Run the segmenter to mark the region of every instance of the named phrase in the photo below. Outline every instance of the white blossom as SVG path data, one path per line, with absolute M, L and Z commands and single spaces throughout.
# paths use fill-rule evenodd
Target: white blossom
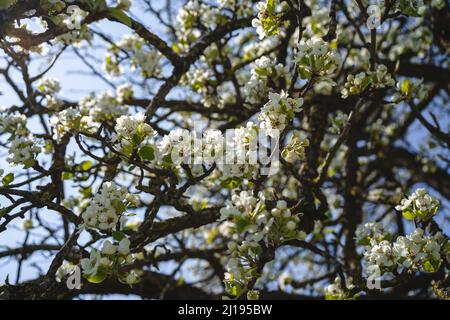
M 72 132 L 73 133 L 83 132 L 91 134 L 95 133 L 98 130 L 99 124 L 93 120 L 91 116 L 87 116 L 83 115 L 78 109 L 74 108 L 68 108 L 53 115 L 50 119 L 50 123 L 53 127 L 53 138 L 58 141 L 64 134 Z
M 358 226 L 355 232 L 355 236 L 356 242 L 360 244 L 364 244 L 368 245 L 372 239 L 377 239 L 375 240 L 380 241 L 384 239 L 387 235 L 383 225 L 381 223 L 375 222 L 369 222 L 367 223 L 358 225 Z
M 341 62 L 340 54 L 337 51 L 330 48 L 329 44 L 319 37 L 313 37 L 306 40 L 302 40 L 298 45 L 296 54 L 294 60 L 298 68 L 301 79 L 309 79 L 314 78 L 316 83 L 326 82 L 331 85 L 335 85 L 334 79 L 335 72 Z
M 298 159 L 303 160 L 305 157 L 305 148 L 309 146 L 309 141 L 306 139 L 302 139 L 300 136 L 300 132 L 298 131 L 294 131 L 288 143 L 283 149 L 281 154 L 282 156 L 287 162 L 292 163 L 296 161 Z
M 31 167 L 35 163 L 35 159 L 41 150 L 41 148 L 39 147 L 31 136 L 23 137 L 17 136 L 10 142 L 9 151 L 9 155 L 7 159 L 8 162 L 14 165 L 18 165 L 23 164 L 27 168 Z
M 351 290 L 355 287 L 353 284 L 353 280 L 350 276 L 347 280 L 346 287 L 344 288 L 342 279 L 340 277 L 336 277 L 333 283 L 332 283 L 325 287 L 325 291 L 326 299 L 329 300 L 343 300 L 351 298 L 349 294 L 349 290 Z
M 360 72 L 355 76 L 351 74 L 347 76 L 347 80 L 345 84 L 345 88 L 341 91 L 342 97 L 344 99 L 352 95 L 358 94 L 362 92 L 369 87 L 374 89 L 378 89 L 395 86 L 395 82 L 390 73 L 388 73 L 386 65 L 378 65 L 375 71 Z
M 438 208 L 440 204 L 438 200 L 430 195 L 428 193 L 425 188 L 419 188 L 412 194 L 407 198 L 402 199 L 400 204 L 394 208 L 398 211 L 402 211 L 406 218 L 411 219 L 417 217 L 421 219 L 427 219 L 435 215 Z
M 282 91 L 280 94 L 271 92 L 269 95 L 269 100 L 262 108 L 258 118 L 261 121 L 260 126 L 267 136 L 273 136 L 278 129 L 278 133 L 284 130 L 289 123 L 293 120 L 295 113 L 299 112 L 303 102 L 303 98 L 291 98 L 286 92 Z
M 88 228 L 97 228 L 101 230 L 116 230 L 116 226 L 125 210 L 128 202 L 124 202 L 128 194 L 126 187 L 119 187 L 113 182 L 105 182 L 97 194 L 93 198 L 86 209 L 82 214 L 85 226 Z
M 130 115 L 124 115 L 119 117 L 116 122 L 115 128 L 116 134 L 113 135 L 112 140 L 113 142 L 117 141 L 121 141 L 123 139 L 127 140 L 133 144 L 139 145 L 145 138 L 150 137 L 155 135 L 156 133 L 150 125 L 145 122 L 146 118 L 145 114 L 141 113 L 137 113 L 137 114 L 129 116 Z
M 76 5 L 71 5 L 67 8 L 66 12 L 69 14 L 64 16 L 63 22 L 66 27 L 71 30 L 77 29 L 81 29 L 81 24 L 86 17 L 88 16 L 88 12 L 85 11 L 81 9 Z

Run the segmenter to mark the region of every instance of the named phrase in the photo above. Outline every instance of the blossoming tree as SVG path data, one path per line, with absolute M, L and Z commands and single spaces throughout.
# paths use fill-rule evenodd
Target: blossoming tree
M 450 245 L 448 240 L 450 187 L 449 30 L 449 0 L 297 0 L 256 2 L 244 0 L 160 0 L 0 0 L 0 151 L 0 260 L 13 266 L 1 274 L 0 299 L 66 299 L 89 295 L 130 294 L 143 298 L 282 299 L 450 298 Z M 64 72 L 73 70 L 68 55 L 84 68 L 88 93 L 67 94 L 77 83 L 64 84 Z

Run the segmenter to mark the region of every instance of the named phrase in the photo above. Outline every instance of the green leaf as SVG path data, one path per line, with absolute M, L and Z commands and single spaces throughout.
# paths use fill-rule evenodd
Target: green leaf
M 429 259 L 430 260 L 426 260 L 422 265 L 422 267 L 426 273 L 432 273 L 438 271 L 441 265 L 442 260 L 436 261 Z
M 111 8 L 110 10 L 109 8 L 110 15 L 129 27 L 131 27 L 132 23 L 132 21 L 130 17 L 123 11 L 119 9 L 115 8 Z
M 430 213 L 432 214 L 430 215 L 434 215 L 432 216 L 436 215 L 437 211 L 439 210 L 439 206 L 436 206 Z
M 118 212 L 119 214 L 123 213 L 126 209 L 126 205 L 121 201 L 119 200 L 115 200 L 113 201 L 112 202 L 112 203 L 114 207 Z
M 303 66 L 300 66 L 298 69 L 301 79 L 310 79 L 311 77 L 311 73 L 308 69 Z
M 88 160 L 87 160 L 85 161 L 84 161 L 79 165 L 81 169 L 85 171 L 89 170 L 92 166 L 92 162 Z
M 173 164 L 172 157 L 171 159 L 171 154 L 167 154 L 169 155 L 165 155 L 162 159 L 163 165 L 165 166 L 169 166 Z
M 212 244 L 216 238 L 219 234 L 219 232 L 217 228 L 212 229 L 207 235 L 206 242 L 208 244 Z
M 133 146 L 130 144 L 125 144 L 127 145 L 123 146 L 123 152 L 128 156 L 130 156 L 133 151 Z
M 365 77 L 362 81 L 360 86 L 362 91 L 366 89 L 371 83 L 372 82 L 372 78 L 370 77 Z
M 339 300 L 337 297 L 328 293 L 327 293 L 325 297 L 325 300 Z
M 10 173 L 6 175 L 2 178 L 2 182 L 5 187 L 9 185 L 14 179 L 14 173 Z
M 235 177 L 233 178 L 227 178 L 227 179 L 222 181 L 220 185 L 224 188 L 233 189 L 238 188 L 241 183 L 240 179 L 239 179 Z
M 82 194 L 84 198 L 88 198 L 91 197 L 92 193 L 92 187 L 90 186 L 86 188 L 82 187 L 80 187 L 79 190 L 80 194 Z
M 404 212 L 402 213 L 404 218 L 408 220 L 414 220 L 415 216 L 415 215 L 412 211 L 408 210 L 404 210 L 406 211 L 402 211 Z
M 235 220 L 236 229 L 238 233 L 241 233 L 245 231 L 248 226 L 250 226 L 249 222 L 244 218 L 240 217 L 236 217 Z
M 155 151 L 153 147 L 149 145 L 145 145 L 139 149 L 138 153 L 141 158 L 141 159 L 151 161 L 155 159 Z
M 143 136 L 138 132 L 136 133 L 132 136 L 132 141 L 134 145 L 139 145 L 143 140 Z
M 91 283 L 97 284 L 102 282 L 107 278 L 107 274 L 105 272 L 99 271 L 96 274 L 88 276 L 88 275 L 83 276 Z
M 260 68 L 256 68 L 255 71 L 258 75 L 263 76 L 268 76 L 269 74 L 267 70 Z
M 34 163 L 35 165 L 35 160 L 33 159 L 28 159 L 24 161 L 23 164 L 25 169 L 27 169 L 33 167 Z
M 358 241 L 358 245 L 361 245 L 366 246 L 370 245 L 370 238 L 368 237 L 364 237 L 366 238 L 361 239 Z
M 279 33 L 280 20 L 277 16 L 275 12 L 275 0 L 267 0 L 266 7 L 266 9 L 264 13 L 264 18 L 261 19 L 262 24 L 265 31 L 269 36 L 275 35 Z
M 404 80 L 402 83 L 401 88 L 401 92 L 405 95 L 407 95 L 409 90 L 410 85 L 410 81 L 408 80 Z
M 269 14 L 269 15 L 273 15 L 275 12 L 275 0 L 267 0 L 266 8 Z
M 73 173 L 69 172 L 63 172 L 61 177 L 63 181 L 64 180 L 68 180 L 72 178 L 74 176 Z
M 418 210 L 417 212 L 417 216 L 423 220 L 424 220 L 428 217 L 429 213 L 426 209 L 425 211 Z
M 258 256 L 259 255 L 262 253 L 262 249 L 261 246 L 256 246 L 254 247 L 253 247 L 250 249 L 254 254 Z
M 253 217 L 264 211 L 266 207 L 266 205 L 262 203 L 258 203 L 258 204 L 255 208 L 251 213 L 252 218 Z
M 442 251 L 446 254 L 450 254 L 450 242 L 447 242 L 443 247 Z M 1 213 L 0 215 L 1 217 Z
M 114 240 L 119 242 L 126 237 L 125 234 L 119 231 L 113 231 L 112 236 Z
M 237 286 L 233 286 L 229 291 L 232 296 L 238 296 L 240 291 L 238 287 Z

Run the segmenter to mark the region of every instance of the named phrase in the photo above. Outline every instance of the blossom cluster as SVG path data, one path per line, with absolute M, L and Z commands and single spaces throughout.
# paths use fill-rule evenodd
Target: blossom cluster
M 327 26 L 329 22 L 329 8 L 323 5 L 320 1 L 314 0 L 306 0 L 305 3 L 311 10 L 315 14 L 307 15 L 303 16 L 303 36 L 311 37 L 316 36 L 321 37 L 325 36 L 327 30 Z M 348 6 L 350 7 L 353 3 L 349 3 Z M 338 24 L 338 28 L 340 27 Z
M 138 196 L 127 192 L 127 188 L 123 187 L 119 187 L 113 182 L 104 182 L 99 191 L 91 200 L 87 208 L 82 214 L 84 225 L 87 228 L 99 229 L 105 231 L 116 230 L 119 224 L 119 230 L 125 221 L 126 217 L 124 214 L 128 206 L 134 206 L 138 204 L 139 200 Z
M 357 243 L 365 247 L 364 257 L 366 264 L 366 269 L 368 276 L 373 276 L 379 277 L 385 274 L 397 274 L 407 272 L 411 273 L 420 270 L 427 272 L 434 272 L 438 270 L 442 263 L 442 257 L 448 254 L 448 238 L 440 232 L 437 232 L 429 234 L 421 228 L 416 228 L 412 233 L 405 236 L 399 236 L 392 242 L 392 237 L 380 223 L 375 223 L 371 222 L 358 226 L 355 234 Z M 407 213 L 405 217 L 408 218 L 433 216 L 438 208 L 439 202 L 428 194 L 425 189 L 419 189 L 407 198 L 402 200 L 396 209 Z
M 80 29 L 83 22 L 89 14 L 89 12 L 82 10 L 77 4 L 70 4 L 75 1 L 67 0 L 42 0 L 41 3 L 42 8 L 48 11 L 51 16 L 49 16 L 50 20 L 55 24 L 59 26 L 64 27 L 70 30 L 75 30 Z
M 224 134 L 218 130 L 212 129 L 206 130 L 200 138 L 196 132 L 190 132 L 184 129 L 174 129 L 159 139 L 151 126 L 145 123 L 145 116 L 141 113 L 133 115 L 123 115 L 118 118 L 112 138 L 112 142 L 120 145 L 120 151 L 129 157 L 137 147 L 137 152 L 143 161 L 150 161 L 151 165 L 161 168 L 173 168 L 183 164 L 194 165 L 190 168 L 194 174 L 203 174 L 203 165 L 209 166 L 216 163 L 224 182 L 229 178 L 238 177 L 251 178 L 261 168 L 260 163 L 265 166 L 274 164 L 278 160 L 267 157 L 259 163 L 258 157 L 265 153 L 257 148 L 270 148 L 261 140 L 270 137 L 277 140 L 280 132 L 286 128 L 293 120 L 295 113 L 300 111 L 300 107 L 303 102 L 303 98 L 291 98 L 283 91 L 279 93 L 269 93 L 269 100 L 263 107 L 258 116 L 260 121 L 259 125 L 250 121 L 245 125 Z M 304 148 L 308 145 L 308 141 L 302 138 L 295 132 L 283 152 L 283 157 L 289 161 L 293 161 L 304 158 Z M 123 89 L 130 94 L 130 88 Z M 111 97 L 117 103 L 118 98 Z M 95 100 L 88 103 L 93 105 Z M 89 105 L 83 101 L 83 105 Z
M 330 48 L 330 45 L 321 38 L 315 36 L 305 41 L 303 39 L 298 45 L 296 54 L 294 60 L 298 68 L 301 79 L 309 80 L 313 78 L 316 83 L 320 83 L 325 82 L 335 86 L 333 79 L 335 71 L 339 67 L 341 60 L 339 53 L 335 50 Z
M 115 245 L 108 240 L 104 241 L 101 250 L 92 249 L 89 258 L 83 258 L 80 262 L 83 271 L 83 275 L 89 282 L 96 283 L 100 283 L 110 275 L 114 275 L 118 277 L 119 281 L 131 285 L 136 284 L 139 280 L 142 271 L 135 269 L 128 271 L 122 271 L 121 268 L 130 265 L 135 261 L 143 258 L 143 254 L 130 254 L 130 240 L 127 238 L 123 238 Z
M 24 136 L 28 135 L 29 131 L 26 126 L 27 122 L 27 119 L 25 115 L 17 113 L 9 113 L 6 108 L 0 107 L 0 132 L 6 133 L 10 133 L 11 135 L 18 136 Z
M 412 194 L 409 197 L 402 199 L 400 205 L 395 206 L 395 209 L 402 212 L 404 217 L 409 220 L 412 220 L 416 218 L 420 220 L 428 220 L 433 217 L 436 213 L 438 209 L 440 204 L 438 200 L 430 195 L 428 193 L 425 188 L 419 188 Z
M 58 15 L 58 18 L 60 18 L 62 22 L 68 29 L 72 30 L 76 29 L 80 29 L 83 21 L 90 14 L 82 9 L 81 10 L 79 6 L 75 5 L 69 5 L 66 10 L 67 14 L 62 14 Z
M 250 103 L 258 103 L 262 100 L 266 98 L 269 90 L 268 85 L 269 78 L 273 82 L 275 82 L 287 75 L 287 71 L 285 66 L 280 63 L 277 64 L 275 60 L 265 56 L 263 56 L 255 61 L 252 66 L 251 72 L 251 76 L 248 82 L 246 82 L 243 90 L 247 101 Z
M 393 97 L 393 100 L 397 102 L 403 100 L 408 101 L 412 101 L 417 98 L 419 101 L 423 100 L 427 97 L 428 93 L 427 89 L 423 84 L 423 80 L 415 80 L 405 79 L 402 81 L 397 83 L 398 91 Z
M 133 94 L 132 88 L 128 85 L 122 85 L 118 87 L 115 95 L 108 91 L 102 93 L 97 96 L 90 95 L 82 98 L 79 102 L 77 107 L 70 107 L 58 112 L 53 113 L 50 119 L 50 125 L 52 126 L 53 136 L 57 141 L 67 133 L 75 134 L 80 133 L 91 134 L 95 134 L 100 127 L 101 123 L 105 121 L 111 122 L 125 114 L 127 110 L 127 106 L 122 103 Z M 45 94 L 47 101 L 47 107 L 57 112 L 62 106 L 59 99 L 55 98 L 55 94 L 60 88 L 59 83 L 50 79 L 45 79 L 38 84 L 38 89 Z
M 42 77 L 37 84 L 37 88 L 38 88 L 40 92 L 51 95 L 57 93 L 61 90 L 61 86 L 59 80 L 52 78 Z
M 357 228 L 355 232 L 355 238 L 356 242 L 360 245 L 369 245 L 373 239 L 378 242 L 380 242 L 391 237 L 385 230 L 383 224 L 375 222 L 369 222 L 364 224 L 360 224 Z
M 161 71 L 160 62 L 162 56 L 159 51 L 153 48 L 148 48 L 145 41 L 140 37 L 136 35 L 128 34 L 115 44 L 110 47 L 103 66 L 104 71 L 111 76 L 116 77 L 120 76 L 123 72 L 120 65 L 123 65 L 126 60 L 120 59 L 120 52 L 127 52 L 126 58 L 129 59 L 130 68 L 132 71 L 139 70 L 142 76 L 147 78 L 159 75 Z
M 198 40 L 202 35 L 205 30 L 212 30 L 224 23 L 230 18 L 231 13 L 234 15 L 248 15 L 252 13 L 250 2 L 238 0 L 219 0 L 215 2 L 218 4 L 209 4 L 204 1 L 194 0 L 188 0 L 178 11 L 176 18 L 176 22 L 175 29 L 178 41 L 174 45 L 174 50 L 177 52 L 187 52 L 191 44 Z
M 14 165 L 18 165 L 23 164 L 24 168 L 28 168 L 32 167 L 35 163 L 37 154 L 41 151 L 41 148 L 37 145 L 32 136 L 18 136 L 11 140 L 9 148 L 9 155 L 7 159 L 8 162 Z
M 225 137 L 221 131 L 212 129 L 206 130 L 200 139 L 195 133 L 184 129 L 176 129 L 171 131 L 161 139 L 154 149 L 154 157 L 156 165 L 162 167 L 172 167 L 177 166 L 183 163 L 188 164 L 195 164 L 192 168 L 195 174 L 198 168 L 202 174 L 202 165 L 211 165 L 215 162 L 221 171 L 224 178 L 233 177 L 245 177 L 250 178 L 258 166 L 256 155 L 256 149 L 258 137 L 257 126 L 250 122 L 244 127 L 237 128 L 233 131 L 233 135 Z
M 279 14 L 276 11 L 276 5 L 275 0 L 268 0 L 265 2 L 258 2 L 256 5 L 256 9 L 258 13 L 256 18 L 252 19 L 252 26 L 255 28 L 260 40 L 262 40 L 266 37 L 277 35 L 279 32 L 279 27 L 283 24 Z
M 280 244 L 285 241 L 292 239 L 304 239 L 307 235 L 302 231 L 298 230 L 299 216 L 293 215 L 284 200 L 278 200 L 275 205 L 271 210 L 267 209 L 264 195 L 260 194 L 258 198 L 254 197 L 249 191 L 242 191 L 238 194 L 234 194 L 231 199 L 220 211 L 222 220 L 232 221 L 232 227 L 233 233 L 238 237 L 227 245 L 231 256 L 228 265 L 228 272 L 224 280 L 228 293 L 234 296 L 239 296 L 248 289 L 247 287 L 251 280 L 257 276 L 256 266 L 263 249 L 263 243 L 267 246 L 275 246 Z
M 36 85 L 39 93 L 45 98 L 46 102 L 46 107 L 51 110 L 60 110 L 61 106 L 62 106 L 62 102 L 57 96 L 61 89 L 60 83 L 57 79 L 42 77 Z
M 208 65 L 202 65 L 191 69 L 181 78 L 181 84 L 188 86 L 195 92 L 201 95 L 200 101 L 204 107 L 209 108 L 215 106 L 218 108 L 224 108 L 227 103 L 231 104 L 231 103 L 235 102 L 235 97 L 232 93 L 232 89 L 226 83 L 216 86 L 217 81 L 215 78 Z
M 115 129 L 116 133 L 111 138 L 112 142 L 120 141 L 121 149 L 124 150 L 127 155 L 130 155 L 135 146 L 139 146 L 146 138 L 154 136 L 156 133 L 153 129 L 149 124 L 145 123 L 145 115 L 142 113 L 138 113 L 134 115 L 124 115 L 118 118 L 116 122 Z
M 263 40 L 258 42 L 252 41 L 248 41 L 248 35 L 245 33 L 241 34 L 236 37 L 237 44 L 242 46 L 242 50 L 243 56 L 244 61 L 252 61 L 260 57 L 265 56 L 269 52 L 273 50 L 280 42 L 279 38 L 274 37 L 266 38 Z
M 124 83 L 126 84 L 119 85 L 116 90 L 116 95 L 117 101 L 121 103 L 125 103 L 127 99 L 131 98 L 132 97 L 134 93 L 132 85 L 130 84 Z
M 222 173 L 224 177 L 243 177 L 249 179 L 254 175 L 259 167 L 257 160 L 257 152 L 256 148 L 258 141 L 258 126 L 250 121 L 244 126 L 242 126 L 234 130 L 234 134 L 232 139 L 226 139 L 226 143 L 225 146 L 228 153 L 231 149 L 233 151 L 236 161 L 232 161 L 236 163 L 229 163 L 226 158 L 222 167 Z
M 67 133 L 76 133 L 81 132 L 93 134 L 98 128 L 100 124 L 94 122 L 92 116 L 83 116 L 79 109 L 73 108 L 68 108 L 53 115 L 50 119 L 50 123 L 53 127 L 53 138 L 58 141 L 61 137 Z
M 296 113 L 300 111 L 300 108 L 303 103 L 303 99 L 299 98 L 295 99 L 290 97 L 286 92 L 282 91 L 281 93 L 277 93 L 269 92 L 269 100 L 262 108 L 258 118 L 261 121 L 260 124 L 261 129 L 269 136 L 273 136 L 274 129 L 275 130 L 283 131 L 289 123 L 291 123 Z
M 367 88 L 378 89 L 395 86 L 395 81 L 391 75 L 388 71 L 386 65 L 378 65 L 375 71 L 360 72 L 355 76 L 351 74 L 347 76 L 347 80 L 341 93 L 344 99 L 350 96 L 358 94 L 366 90 Z
M 325 296 L 326 300 L 347 300 L 352 298 L 352 296 L 349 291 L 355 288 L 355 285 L 353 284 L 353 280 L 350 276 L 346 281 L 346 285 L 344 287 L 341 277 L 336 277 L 333 283 L 332 283 L 325 287 Z
M 198 0 L 189 0 L 178 12 L 176 19 L 177 23 L 177 34 L 179 41 L 176 45 L 175 50 L 185 52 L 189 49 L 190 45 L 200 38 L 205 27 L 206 28 L 214 28 L 224 18 L 220 13 L 219 8 L 208 5 Z M 222 0 L 222 5 L 224 4 Z
M 424 229 L 417 228 L 414 232 L 406 236 L 399 236 L 394 243 L 387 240 L 383 240 L 379 242 L 375 239 L 370 240 L 370 245 L 364 255 L 366 263 L 367 271 L 369 275 L 378 270 L 383 274 L 386 273 L 398 272 L 399 270 L 410 270 L 415 271 L 420 269 L 426 272 L 434 272 L 438 270 L 442 262 L 441 253 L 447 238 L 440 233 L 433 235 L 425 235 Z
M 302 139 L 299 131 L 294 131 L 292 134 L 290 139 L 288 143 L 283 149 L 281 154 L 282 156 L 287 162 L 292 163 L 299 159 L 302 160 L 305 158 L 305 148 L 309 146 L 309 140 L 307 139 Z
M 81 99 L 78 106 L 80 111 L 83 115 L 87 115 L 91 117 L 93 121 L 100 123 L 104 121 L 111 121 L 125 114 L 127 110 L 127 106 L 124 105 L 120 102 L 118 97 L 112 93 L 108 91 L 103 92 L 97 96 L 88 96 Z
M 41 3 L 42 8 L 48 12 L 47 18 L 54 24 L 60 27 L 68 29 L 65 33 L 56 37 L 55 42 L 63 43 L 67 45 L 71 44 L 76 46 L 80 45 L 82 40 L 92 40 L 92 34 L 88 26 L 84 22 L 90 13 L 83 10 L 76 4 L 71 4 L 75 1 L 65 0 L 43 0 Z M 38 21 L 44 30 L 48 29 L 48 25 L 47 20 L 41 19 Z

